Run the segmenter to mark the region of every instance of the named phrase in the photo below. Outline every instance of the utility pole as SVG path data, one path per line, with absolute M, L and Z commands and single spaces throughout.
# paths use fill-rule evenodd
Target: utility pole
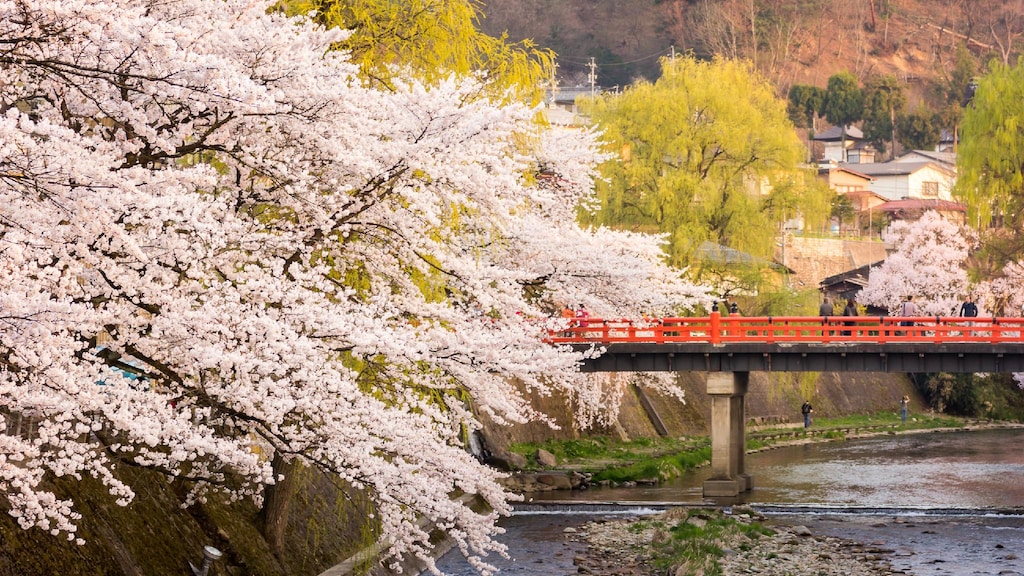
M 550 96 L 549 104 L 553 107 L 555 102 L 558 91 L 557 76 L 557 71 L 558 65 L 556 61 L 552 62 L 551 74 L 549 82 L 551 95 Z
M 590 83 L 591 91 L 591 96 L 594 96 L 596 92 L 596 62 L 594 57 L 590 58 L 589 66 L 590 70 L 588 78 Z

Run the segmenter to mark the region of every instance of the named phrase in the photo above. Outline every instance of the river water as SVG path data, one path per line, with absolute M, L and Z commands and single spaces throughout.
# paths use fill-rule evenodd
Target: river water
M 563 531 L 601 516 L 646 514 L 674 504 L 749 504 L 769 517 L 770 522 L 806 525 L 812 532 L 846 538 L 892 550 L 891 562 L 895 570 L 920 576 L 1024 575 L 1024 429 L 889 435 L 864 439 L 786 447 L 746 456 L 746 469 L 754 478 L 754 489 L 735 502 L 703 500 L 700 487 L 710 471 L 704 470 L 663 485 L 633 488 L 595 488 L 590 490 L 536 494 L 502 524 L 508 532 L 501 539 L 509 545 L 511 561 L 495 561 L 504 574 L 557 576 L 575 574 L 572 558 L 582 551 L 582 545 L 568 541 Z M 438 566 L 447 573 L 460 576 L 474 574 L 457 553 L 445 555 Z M 612 507 L 598 503 L 619 502 Z

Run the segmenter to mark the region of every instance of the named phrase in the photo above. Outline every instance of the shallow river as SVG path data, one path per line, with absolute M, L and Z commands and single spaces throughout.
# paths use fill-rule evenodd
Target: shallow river
M 965 432 L 893 435 L 875 438 L 781 448 L 747 456 L 746 469 L 754 478 L 754 489 L 741 500 L 768 515 L 772 522 L 806 525 L 813 531 L 875 544 L 893 550 L 892 567 L 917 576 L 1024 575 L 1024 429 Z M 501 539 L 508 544 L 514 561 L 500 563 L 503 574 L 557 576 L 577 573 L 571 561 L 583 548 L 566 540 L 563 529 L 611 514 L 645 514 L 669 504 L 729 504 L 703 500 L 700 487 L 709 472 L 704 470 L 669 484 L 628 489 L 601 489 L 533 495 L 533 502 L 519 505 L 517 514 L 501 523 L 508 531 Z M 449 574 L 461 575 L 474 574 L 456 553 L 447 555 L 438 566 Z M 627 502 L 631 505 L 595 506 L 596 502 Z

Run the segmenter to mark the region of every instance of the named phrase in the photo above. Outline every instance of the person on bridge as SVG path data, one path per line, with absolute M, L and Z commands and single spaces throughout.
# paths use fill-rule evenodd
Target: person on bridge
M 845 316 L 858 316 L 858 312 L 857 305 L 854 298 L 852 296 L 848 301 L 844 309 L 843 314 Z M 851 330 L 844 330 L 841 335 L 847 336 L 851 335 Z M 855 325 L 855 321 L 846 321 L 845 324 L 847 326 L 851 326 Z
M 589 312 L 583 304 L 579 304 L 576 310 L 575 315 L 576 321 L 578 326 L 582 327 L 586 327 L 590 324 L 586 321 L 590 316 Z
M 805 401 L 801 407 L 801 412 L 803 416 L 804 422 L 804 427 L 807 428 L 811 425 L 811 413 L 813 412 L 813 408 L 809 401 L 805 400 Z
M 572 337 L 573 333 L 572 328 L 575 323 L 576 312 L 568 303 L 561 309 L 561 318 L 566 319 L 568 330 L 562 333 L 562 336 L 567 337 Z
M 819 315 L 824 317 L 834 315 L 834 308 L 828 296 L 825 296 L 819 308 Z
M 913 317 L 918 315 L 918 310 L 916 305 L 913 301 L 913 295 L 908 295 L 902 304 L 901 309 L 901 317 Z M 900 325 L 908 326 L 912 326 L 915 324 L 911 321 L 903 320 Z
M 973 296 L 968 295 L 965 302 L 961 306 L 959 315 L 962 317 L 978 317 L 978 308 L 974 300 Z

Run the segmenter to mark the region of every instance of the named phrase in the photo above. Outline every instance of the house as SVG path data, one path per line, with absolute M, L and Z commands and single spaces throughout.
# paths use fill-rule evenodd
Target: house
M 916 198 L 908 198 L 900 200 L 886 202 L 873 208 L 874 213 L 884 213 L 889 216 L 889 220 L 918 220 L 925 211 L 933 210 L 939 212 L 943 217 L 952 222 L 961 225 L 966 224 L 967 214 L 967 206 L 962 203 L 932 198 L 928 199 Z
M 893 162 L 910 162 L 933 161 L 955 171 L 956 167 L 956 152 L 946 151 L 912 150 L 893 160 Z
M 824 151 L 822 161 L 825 162 L 838 162 L 840 163 L 848 161 L 848 151 L 859 143 L 863 141 L 863 134 L 860 129 L 853 126 L 846 126 L 845 137 L 841 127 L 835 126 L 813 137 L 814 142 L 822 142 Z
M 880 265 L 883 261 L 877 261 L 825 278 L 819 283 L 820 291 L 832 301 L 847 300 L 855 296 L 867 285 L 871 269 Z M 887 309 L 868 306 L 866 313 L 870 315 L 888 315 Z
M 955 131 L 944 129 L 942 129 L 940 133 L 940 138 L 935 150 L 937 152 L 949 152 L 956 153 L 957 139 Z
M 859 190 L 845 193 L 856 213 L 855 220 L 853 224 L 855 230 L 868 236 L 874 236 L 880 233 L 888 222 L 888 218 L 882 220 L 880 216 L 887 213 L 879 211 L 879 207 L 887 203 L 887 199 L 869 190 Z
M 834 163 L 820 165 L 818 169 L 818 177 L 822 180 L 833 190 L 840 194 L 866 190 L 868 190 L 873 179 L 872 177 L 853 169 L 849 166 L 840 166 Z
M 872 178 L 869 188 L 871 191 L 888 200 L 901 200 L 907 198 L 936 199 L 952 201 L 951 191 L 956 177 L 955 167 L 941 160 L 913 157 L 882 163 L 856 164 L 845 166 Z
M 571 126 L 579 124 L 578 111 L 576 103 L 578 97 L 591 97 L 603 91 L 597 87 L 590 87 L 575 86 L 571 87 L 559 87 L 546 90 L 545 102 L 546 114 L 549 122 L 556 125 Z
M 863 164 L 874 163 L 877 151 L 870 143 L 864 142 L 857 142 L 847 150 L 847 161 L 852 164 Z

